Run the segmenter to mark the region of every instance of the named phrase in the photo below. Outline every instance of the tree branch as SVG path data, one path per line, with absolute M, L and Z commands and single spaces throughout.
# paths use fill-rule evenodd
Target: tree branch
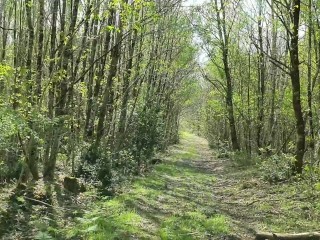
M 272 64 L 273 63 L 275 65 L 284 72 L 289 75 L 290 75 L 290 67 L 284 63 L 278 60 L 266 52 L 262 49 L 260 49 L 260 47 L 252 40 L 254 40 L 252 36 L 251 37 L 252 43 L 257 49 L 262 50 L 263 54 L 269 58 Z

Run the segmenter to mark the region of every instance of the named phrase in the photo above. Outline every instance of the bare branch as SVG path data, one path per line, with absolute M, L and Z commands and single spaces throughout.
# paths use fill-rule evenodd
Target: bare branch
M 255 37 L 251 36 L 252 43 L 257 49 L 262 50 L 263 54 L 269 58 L 272 64 L 273 63 L 275 65 L 284 72 L 289 75 L 290 75 L 290 67 L 283 62 L 280 61 L 272 56 L 262 49 L 260 49 L 260 48 L 255 42 L 253 38 Z
M 283 17 L 284 15 L 284 14 L 281 10 L 277 4 L 280 2 L 274 1 L 275 5 L 277 5 L 278 12 L 279 10 L 281 14 L 280 14 L 276 11 L 274 11 L 274 12 L 278 18 L 281 22 L 282 24 L 285 28 L 288 33 L 291 37 L 293 35 L 292 30 L 291 32 L 290 28 L 285 21 Z M 268 1 L 270 0 L 268 0 L 266 1 L 270 8 L 272 8 L 272 4 Z

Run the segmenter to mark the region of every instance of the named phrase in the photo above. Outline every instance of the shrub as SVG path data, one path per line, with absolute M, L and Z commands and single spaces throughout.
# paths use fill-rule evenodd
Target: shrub
M 89 181 L 96 183 L 98 181 L 101 183 L 103 188 L 106 189 L 127 179 L 136 173 L 137 163 L 135 159 L 133 154 L 128 150 L 121 150 L 117 152 L 113 152 L 107 148 L 98 148 L 90 147 L 86 152 L 82 158 L 82 160 L 79 164 L 77 172 L 77 177 L 82 177 Z
M 257 158 L 254 156 L 244 151 L 235 151 L 237 152 L 232 152 L 230 156 L 231 158 L 237 165 L 242 166 L 248 166 L 255 165 L 256 163 Z
M 292 165 L 294 164 L 295 160 L 294 156 L 289 154 L 285 154 L 283 153 L 279 155 L 272 155 L 263 160 L 260 167 L 261 172 L 261 176 L 266 180 L 270 182 L 278 182 L 286 180 L 290 178 L 292 174 Z

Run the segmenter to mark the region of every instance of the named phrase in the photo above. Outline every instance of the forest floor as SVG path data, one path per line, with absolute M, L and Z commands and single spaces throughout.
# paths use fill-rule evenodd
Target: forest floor
M 319 193 L 311 189 L 306 181 L 271 184 L 263 180 L 259 170 L 256 166 L 242 167 L 227 158 L 219 158 L 214 150 L 209 149 L 207 141 L 192 134 L 182 132 L 180 144 L 174 145 L 165 153 L 158 156 L 162 161 L 144 176 L 138 177 L 131 183 L 126 185 L 118 195 L 112 198 L 97 198 L 87 193 L 72 198 L 73 204 L 66 206 L 67 202 L 63 201 L 49 213 L 44 214 L 41 209 L 34 215 L 25 220 L 37 222 L 38 228 L 42 229 L 34 239 L 90 239 L 94 240 L 115 239 L 166 239 L 171 240 L 206 239 L 252 239 L 255 231 L 290 232 L 319 231 L 320 212 Z M 34 225 L 27 224 L 23 227 L 17 218 L 26 211 L 21 210 L 13 213 L 16 236 L 8 234 L 2 239 L 25 239 L 21 233 L 27 230 L 29 235 L 34 229 Z M 26 200 L 18 197 L 16 202 L 20 203 Z M 44 208 L 48 207 L 41 204 L 37 208 Z M 5 193 L 0 200 L 2 206 Z M 51 224 L 53 217 L 56 224 Z M 45 224 L 49 222 L 50 228 Z
M 78 223 L 71 234 L 89 236 L 93 239 L 166 239 L 170 240 L 201 239 L 251 239 L 256 231 L 287 232 L 319 231 L 320 212 L 319 193 L 314 191 L 310 192 L 306 182 L 290 182 L 278 184 L 271 184 L 261 179 L 259 170 L 256 166 L 246 167 L 241 167 L 228 159 L 219 159 L 216 152 L 210 149 L 206 140 L 183 131 L 180 144 L 173 146 L 162 156 L 163 162 L 155 167 L 147 176 L 140 177 L 123 193 L 109 201 L 103 201 L 97 206 Z

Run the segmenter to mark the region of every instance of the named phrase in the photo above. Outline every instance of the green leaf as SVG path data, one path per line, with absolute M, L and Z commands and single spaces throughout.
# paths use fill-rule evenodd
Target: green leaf
M 316 186 L 314 186 L 317 191 L 320 191 L 320 182 L 319 182 L 314 185 Z
M 25 201 L 24 197 L 21 196 L 16 198 L 18 202 L 23 203 L 25 203 Z

